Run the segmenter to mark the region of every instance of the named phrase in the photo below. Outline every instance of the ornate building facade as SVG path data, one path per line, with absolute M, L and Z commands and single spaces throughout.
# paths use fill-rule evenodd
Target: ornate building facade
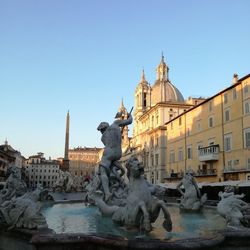
M 181 93 L 171 82 L 169 78 L 169 68 L 164 60 L 163 54 L 161 60 L 156 70 L 157 76 L 155 83 L 151 86 L 147 81 L 143 70 L 141 79 L 135 91 L 135 100 L 134 121 L 133 136 L 131 145 L 133 152 L 139 159 L 143 161 L 145 168 L 145 175 L 148 180 L 153 183 L 160 183 L 164 181 L 167 161 L 166 154 L 167 143 L 165 122 L 166 123 L 201 102 L 205 99 L 199 98 L 194 100 L 190 97 L 188 101 L 185 101 Z
M 79 148 L 70 149 L 69 152 L 69 172 L 74 176 L 90 177 L 94 174 L 97 168 L 98 163 L 100 160 L 102 149 L 94 147 L 95 148 L 87 147 L 77 147 Z
M 59 176 L 59 168 L 60 164 L 59 161 L 50 159 L 46 160 L 43 153 L 37 153 L 37 154 L 38 155 L 30 156 L 26 162 L 26 174 L 28 181 L 28 186 L 31 188 L 35 188 L 39 185 L 49 188 L 53 187 L 53 185 L 57 180 Z
M 167 173 L 166 180 L 171 181 L 178 181 L 188 169 L 192 169 L 199 182 L 212 182 L 232 180 L 250 180 L 250 74 L 249 74 L 238 80 L 238 76 L 235 73 L 232 85 L 196 106 L 190 109 L 171 120 L 165 125 L 167 142 L 166 155 L 166 171 Z

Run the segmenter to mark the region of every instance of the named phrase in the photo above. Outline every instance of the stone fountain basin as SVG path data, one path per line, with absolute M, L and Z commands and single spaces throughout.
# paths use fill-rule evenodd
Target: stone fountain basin
M 72 203 L 62 202 L 64 203 L 50 204 L 52 203 L 45 204 L 42 210 L 48 224 L 49 228 L 58 234 L 64 233 L 73 234 L 85 234 L 89 235 L 91 234 L 117 236 L 130 240 L 137 240 L 141 239 L 146 240 L 155 240 L 172 241 L 190 238 L 212 237 L 217 234 L 218 230 L 221 230 L 225 228 L 225 219 L 218 215 L 215 209 L 209 208 L 204 209 L 202 213 L 181 213 L 177 205 L 168 205 L 168 209 L 172 219 L 173 224 L 173 228 L 171 232 L 168 232 L 162 227 L 163 217 L 162 213 L 153 225 L 153 230 L 149 233 L 146 234 L 135 229 L 129 229 L 129 230 L 114 223 L 110 217 L 103 217 L 96 206 L 89 206 L 82 202 L 76 202 Z
M 169 233 L 161 229 L 161 219 L 158 219 L 154 225 L 154 230 L 148 235 L 125 229 L 113 224 L 110 218 L 102 218 L 96 207 L 89 207 L 82 203 L 65 203 L 46 204 L 43 210 L 49 225 L 55 228 L 44 230 L 24 230 L 24 229 L 8 231 L 2 231 L 0 235 L 0 249 L 16 250 L 21 249 L 33 250 L 38 249 L 66 250 L 71 249 L 88 249 L 92 250 L 100 249 L 104 250 L 109 249 L 224 249 L 228 250 L 235 249 L 249 249 L 250 239 L 250 231 L 246 229 L 224 229 L 225 223 L 224 219 L 216 215 L 215 209 L 208 208 L 204 209 L 204 213 L 198 217 L 194 214 L 179 214 L 179 210 L 177 206 L 169 205 L 169 210 L 171 214 L 173 223 L 173 231 Z M 196 231 L 202 225 L 208 227 L 203 231 Z M 90 221 L 86 220 L 87 213 L 89 220 L 91 212 L 93 217 Z M 215 228 L 211 227 L 211 221 L 214 222 Z M 198 222 L 196 226 L 194 224 L 195 217 Z M 91 221 L 96 224 L 89 224 Z M 101 220 L 105 223 L 100 224 Z M 87 227 L 88 231 L 84 231 Z M 224 220 L 224 226 L 222 224 Z

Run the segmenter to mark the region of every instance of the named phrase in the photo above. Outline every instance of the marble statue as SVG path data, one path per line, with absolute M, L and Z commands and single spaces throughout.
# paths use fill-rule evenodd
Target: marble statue
M 13 166 L 9 168 L 8 171 L 10 174 L 6 181 L 4 188 L 0 191 L 0 204 L 5 201 L 8 200 L 12 199 L 14 197 L 22 196 L 27 190 L 27 186 L 24 180 L 22 180 L 21 175 L 21 169 L 15 166 Z
M 181 181 L 177 186 L 177 190 L 181 193 L 182 197 L 181 196 L 180 209 L 183 211 L 196 211 L 200 210 L 207 199 L 207 195 L 205 193 L 202 197 L 196 181 L 191 170 L 188 170 L 185 175 Z M 181 189 L 182 184 L 185 190 L 184 193 Z
M 126 165 L 129 181 L 127 188 L 127 196 L 124 202 L 125 206 L 119 206 L 115 205 L 111 206 L 107 204 L 103 198 L 103 193 L 100 191 L 96 191 L 92 196 L 95 203 L 99 208 L 103 215 L 112 216 L 112 220 L 117 223 L 126 226 L 127 228 L 131 228 L 135 227 L 147 232 L 152 230 L 151 222 L 152 224 L 158 217 L 161 209 L 162 210 L 164 217 L 163 227 L 168 231 L 172 231 L 172 223 L 171 218 L 164 201 L 158 199 L 152 195 L 153 189 L 149 184 L 144 177 L 144 166 L 140 163 L 136 157 L 132 156 L 127 162 Z
M 112 178 L 119 183 L 120 183 L 119 179 L 125 172 L 121 166 L 118 161 L 122 155 L 121 142 L 122 144 L 122 128 L 132 123 L 132 115 L 128 113 L 128 119 L 122 119 L 122 112 L 118 112 L 115 118 L 115 121 L 110 125 L 106 122 L 101 122 L 97 128 L 102 134 L 101 140 L 105 146 L 104 150 L 99 167 L 99 175 L 101 182 L 101 186 L 104 192 L 104 198 L 106 202 L 112 198 L 112 193 L 110 189 L 110 179 Z
M 84 183 L 84 178 L 81 176 L 77 176 L 73 177 L 73 186 L 76 192 L 80 192 L 84 191 L 84 186 L 85 188 L 86 183 Z
M 0 205 L 0 222 L 1 226 L 7 226 L 9 230 L 13 228 L 20 228 L 33 229 L 46 228 L 48 227 L 46 221 L 44 217 L 40 212 L 41 206 L 39 200 L 41 197 L 42 190 L 38 188 L 31 193 L 26 193 L 22 196 L 15 198 L 14 196 L 11 200 L 7 200 Z
M 241 200 L 246 195 L 242 194 L 238 195 L 239 194 L 234 194 L 234 187 L 230 186 L 226 186 L 224 189 L 224 192 L 219 192 L 220 201 L 217 206 L 217 210 L 220 215 L 225 218 L 228 226 L 234 226 L 238 227 L 246 225 L 249 225 L 248 216 L 246 215 L 245 217 L 245 211 L 249 210 L 250 206 L 245 202 Z
M 53 191 L 60 192 L 69 192 L 76 191 L 76 188 L 73 176 L 67 171 L 64 172 L 64 171 L 59 170 L 59 176 L 57 180 L 54 184 L 53 187 Z

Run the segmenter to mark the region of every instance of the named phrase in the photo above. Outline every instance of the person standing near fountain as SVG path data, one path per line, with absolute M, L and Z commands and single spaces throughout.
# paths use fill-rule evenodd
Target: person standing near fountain
M 122 154 L 122 150 L 121 146 L 122 142 L 122 131 L 124 127 L 132 123 L 133 119 L 132 118 L 131 111 L 128 115 L 128 119 L 122 119 L 122 112 L 118 112 L 115 117 L 115 121 L 110 125 L 106 122 L 101 122 L 97 129 L 99 131 L 103 134 L 101 140 L 105 146 L 101 161 L 99 168 L 101 183 L 104 193 L 105 197 L 105 201 L 107 201 L 111 198 L 112 194 L 109 189 L 109 178 L 112 168 L 122 169 L 121 168 L 117 161 L 121 158 Z

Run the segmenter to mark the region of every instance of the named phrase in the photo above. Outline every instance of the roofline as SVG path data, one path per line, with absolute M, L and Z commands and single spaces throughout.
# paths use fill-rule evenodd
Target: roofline
M 195 106 L 189 109 L 181 114 L 177 116 L 171 120 L 165 123 L 165 125 L 169 124 L 173 121 L 185 114 L 198 107 L 218 96 L 227 91 L 233 88 L 242 83 L 242 81 L 248 78 L 249 76 L 250 78 L 250 74 L 248 74 L 243 77 L 239 79 L 238 79 L 237 83 L 234 84 L 224 89 L 211 97 L 208 98 L 202 102 Z
M 139 118 L 139 119 L 143 119 L 144 117 L 148 115 L 152 112 L 158 107 L 165 106 L 173 107 L 180 106 L 184 107 L 184 106 L 188 108 L 195 106 L 192 104 L 190 104 L 183 102 L 184 103 L 180 102 L 173 102 L 169 101 L 167 102 L 160 102 L 155 104 L 154 106 L 150 107 L 150 109 L 146 110 Z
M 248 78 L 249 76 L 250 78 L 250 73 L 245 76 L 239 79 L 238 81 L 240 81 L 240 82 Z

